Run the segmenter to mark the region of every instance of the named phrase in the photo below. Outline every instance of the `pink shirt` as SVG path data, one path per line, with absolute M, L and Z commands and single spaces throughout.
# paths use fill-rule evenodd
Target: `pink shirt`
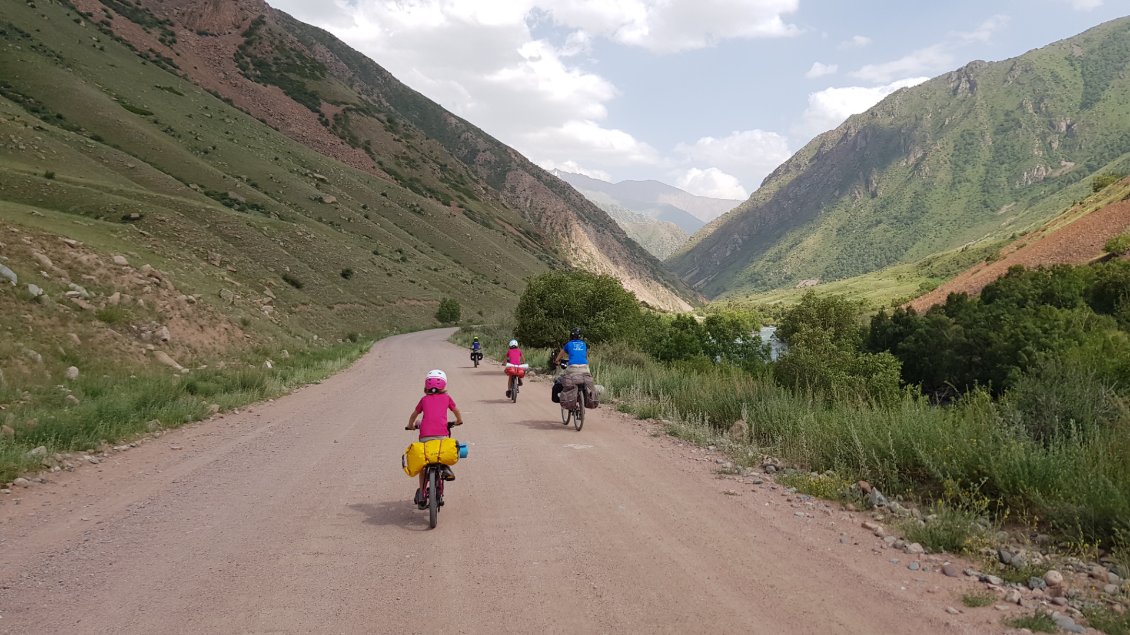
M 520 349 L 516 348 L 510 348 L 507 352 L 507 359 L 508 363 L 516 365 L 521 365 L 522 354 Z
M 427 437 L 436 437 L 447 436 L 449 432 L 447 426 L 448 419 L 446 411 L 456 409 L 455 401 L 446 393 L 437 393 L 423 396 L 417 405 L 415 412 L 423 414 L 422 419 L 418 425 L 420 438 Z

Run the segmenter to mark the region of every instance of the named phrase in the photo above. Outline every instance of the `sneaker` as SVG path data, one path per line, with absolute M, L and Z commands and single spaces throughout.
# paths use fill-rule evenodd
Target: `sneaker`
M 420 509 L 424 509 L 426 506 L 426 502 L 423 497 L 421 490 L 418 488 L 416 491 L 414 498 L 414 502 Z
M 455 481 L 455 476 L 452 469 L 448 466 L 444 465 L 442 471 L 441 470 L 443 481 Z
M 511 390 L 507 389 L 505 393 L 505 395 L 507 399 L 511 398 Z
M 523 385 L 523 380 L 522 378 L 518 378 L 518 385 L 521 386 Z

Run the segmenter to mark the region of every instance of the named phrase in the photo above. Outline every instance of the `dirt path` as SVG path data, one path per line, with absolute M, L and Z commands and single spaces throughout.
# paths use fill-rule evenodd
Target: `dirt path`
M 1001 613 L 988 608 L 948 615 L 971 582 L 907 569 L 908 556 L 889 550 L 860 526 L 860 515 L 786 502 L 783 489 L 716 478 L 705 455 L 606 408 L 592 414 L 581 433 L 562 426 L 546 382 L 528 382 L 517 405 L 503 399 L 504 377 L 493 363 L 473 370 L 464 352 L 443 341 L 450 331 L 433 331 L 386 339 L 349 371 L 283 399 L 186 428 L 72 474 L 51 475 L 52 482 L 0 497 L 0 633 L 349 633 L 497 632 L 1002 633 Z M 419 396 L 422 374 L 434 365 L 448 369 L 453 394 L 469 421 L 458 436 L 471 444 L 471 457 L 458 465 L 437 530 L 427 531 L 425 515 L 409 503 L 414 484 L 400 471 L 399 456 L 411 436 L 402 425 Z

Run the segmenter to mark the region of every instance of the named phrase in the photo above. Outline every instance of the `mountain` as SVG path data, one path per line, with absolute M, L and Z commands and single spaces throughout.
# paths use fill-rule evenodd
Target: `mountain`
M 611 183 L 579 174 L 554 169 L 553 174 L 571 185 L 616 220 L 629 236 L 655 256 L 665 259 L 685 242 L 689 235 L 701 229 L 706 223 L 738 205 L 741 201 L 697 196 L 654 180 Z
M 232 296 L 239 296 L 258 320 L 264 288 L 278 297 L 269 317 L 274 325 L 325 335 L 429 324 L 441 297 L 451 296 L 481 315 L 512 309 L 527 277 L 552 268 L 577 267 L 614 275 L 642 300 L 659 308 L 686 309 L 687 288 L 583 196 L 503 144 L 400 83 L 385 70 L 324 31 L 299 22 L 257 0 L 78 0 L 55 2 L 4 3 L 0 8 L 0 135 L 0 213 L 3 219 L 66 235 L 82 233 L 86 247 L 160 256 L 171 274 L 205 291 L 197 296 L 215 299 L 217 285 L 229 290 L 219 309 L 233 313 Z
M 667 265 L 708 296 L 794 285 L 802 280 L 836 280 L 919 259 L 944 250 L 989 239 L 1001 239 L 1030 230 L 1090 192 L 1091 177 L 1103 172 L 1127 173 L 1130 164 L 1130 17 L 1107 22 L 1082 34 L 1000 63 L 977 61 L 918 86 L 897 91 L 865 113 L 851 117 L 838 128 L 817 137 L 773 173 L 745 203 L 702 229 Z

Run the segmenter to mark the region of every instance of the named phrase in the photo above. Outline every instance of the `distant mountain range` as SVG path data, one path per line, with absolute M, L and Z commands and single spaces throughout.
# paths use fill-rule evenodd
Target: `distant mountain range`
M 631 180 L 612 183 L 574 173 L 554 169 L 553 174 L 568 183 L 615 219 L 628 235 L 650 252 L 660 258 L 666 258 L 707 223 L 739 205 L 741 201 L 697 196 L 672 186 L 654 180 L 638 181 Z
M 817 137 L 773 173 L 746 202 L 701 230 L 667 264 L 708 297 L 789 286 L 804 280 L 834 280 L 873 271 L 893 264 L 915 261 L 940 251 L 1024 233 L 1089 194 L 1092 177 L 1105 172 L 1130 172 L 1130 17 L 1103 24 L 1082 34 L 1000 63 L 975 62 L 915 87 L 896 92 L 865 113 L 851 117 L 838 128 Z

